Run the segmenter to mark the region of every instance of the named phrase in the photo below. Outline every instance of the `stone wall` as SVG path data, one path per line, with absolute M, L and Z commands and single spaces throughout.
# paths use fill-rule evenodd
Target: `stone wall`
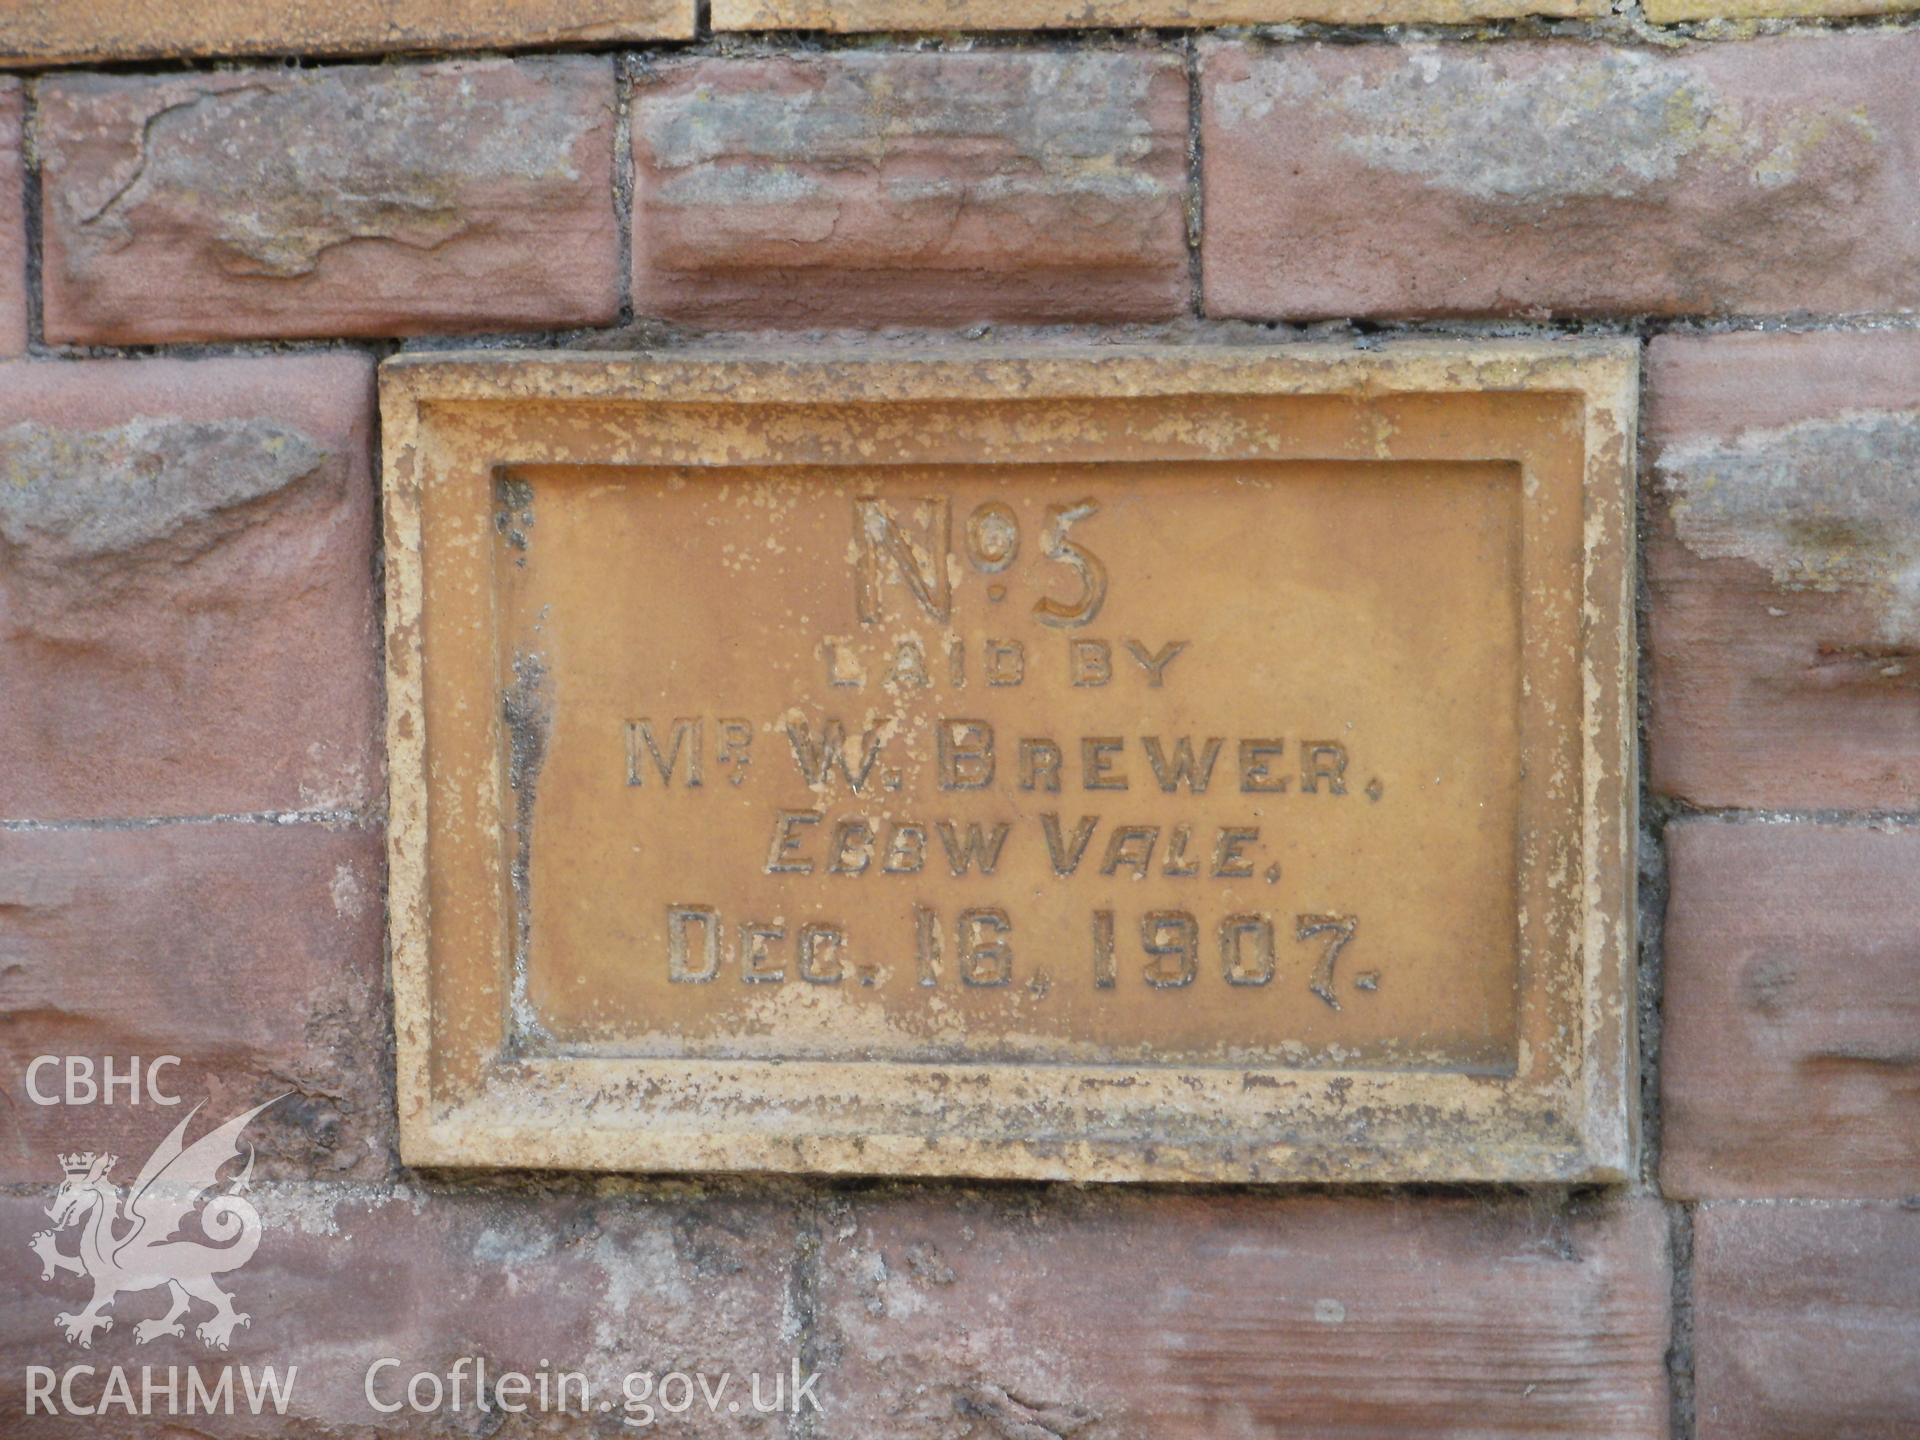
M 361 1391 L 366 1354 L 444 1373 L 462 1355 L 505 1369 L 820 1371 L 822 1414 L 659 1416 L 667 1433 L 827 1437 L 1656 1437 L 1740 1440 L 1920 1434 L 1920 312 L 1920 29 L 1898 0 L 1575 0 L 1538 6 L 1461 0 L 759 0 L 502 3 L 151 6 L 110 0 L 0 16 L 0 304 L 0 626 L 0 1428 L 18 1434 L 622 1434 L 617 1413 L 572 1420 L 375 1413 Z M 451 346 L 679 347 L 1350 340 L 1399 334 L 1629 334 L 1643 342 L 1642 1176 L 1623 1191 L 1276 1191 L 433 1174 L 398 1162 L 385 970 L 376 362 L 399 351 Z M 210 1117 L 293 1092 L 264 1117 L 255 1185 L 276 1239 L 247 1270 L 248 1324 L 220 1362 L 301 1366 L 286 1417 L 21 1419 L 28 1366 L 192 1364 L 198 1342 L 65 1346 L 30 1245 L 68 1149 L 146 1155 L 157 1130 L 152 1106 L 37 1107 L 22 1094 L 27 1061 L 42 1053 L 185 1058 Z

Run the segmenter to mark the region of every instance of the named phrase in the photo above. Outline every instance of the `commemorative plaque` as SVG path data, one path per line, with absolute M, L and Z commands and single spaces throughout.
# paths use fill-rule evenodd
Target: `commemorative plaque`
M 1609 1179 L 1631 1165 L 1631 456 L 1636 362 L 1630 345 L 1489 345 L 847 357 L 406 356 L 384 366 L 394 961 L 403 1150 L 413 1163 L 1193 1180 Z

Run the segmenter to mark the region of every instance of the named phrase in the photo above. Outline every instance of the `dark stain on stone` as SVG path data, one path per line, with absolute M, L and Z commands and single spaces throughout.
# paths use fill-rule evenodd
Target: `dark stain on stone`
M 514 1052 L 537 1028 L 526 993 L 531 934 L 531 853 L 537 780 L 546 756 L 551 720 L 550 702 L 545 694 L 546 664 L 538 655 L 516 654 L 512 665 L 514 680 L 502 695 L 502 715 L 508 743 L 507 780 L 514 797 L 515 845 L 510 871 L 515 914 L 511 1027 L 507 1049 Z
M 503 470 L 496 473 L 494 526 L 508 546 L 516 552 L 516 563 L 524 568 L 534 522 L 533 491 L 531 483 Z

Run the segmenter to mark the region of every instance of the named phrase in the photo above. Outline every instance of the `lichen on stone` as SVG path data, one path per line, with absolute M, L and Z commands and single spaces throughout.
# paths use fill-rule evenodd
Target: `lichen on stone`
M 1677 535 L 1688 548 L 1705 559 L 1739 558 L 1761 566 L 1782 591 L 1855 591 L 1874 596 L 1881 609 L 1880 639 L 1892 644 L 1920 643 L 1920 410 L 1862 412 L 1668 445 L 1655 463 Z
M 130 552 L 164 541 L 197 554 L 222 540 L 228 527 L 218 522 L 228 513 L 283 490 L 320 470 L 332 457 L 323 445 L 296 429 L 269 419 L 195 420 L 144 417 L 98 430 L 71 430 L 32 420 L 0 430 L 0 541 L 86 560 Z
M 1535 206 L 1586 198 L 1628 199 L 1675 179 L 1690 161 L 1732 169 L 1757 188 L 1776 189 L 1799 178 L 1814 155 L 1849 138 L 1874 140 L 1873 124 L 1857 108 L 1759 107 L 1720 92 L 1700 66 L 1628 51 L 1558 55 L 1527 63 L 1490 55 L 1461 55 L 1429 45 L 1413 45 L 1398 66 L 1336 78 L 1296 61 L 1270 63 L 1218 88 L 1219 113 L 1230 125 L 1265 119 L 1290 107 L 1330 111 L 1338 146 L 1366 162 L 1487 203 Z
M 1483 200 L 1537 202 L 1572 196 L 1626 197 L 1675 175 L 1683 158 L 1705 143 L 1724 118 L 1715 100 L 1687 68 L 1620 53 L 1508 74 L 1497 61 L 1478 58 L 1441 62 L 1415 54 L 1413 62 L 1370 85 L 1348 78 L 1335 93 L 1348 122 L 1341 143 L 1372 164 L 1425 177 Z
M 877 168 L 889 159 L 909 166 L 931 141 L 997 147 L 987 180 L 1020 178 L 1044 194 L 1077 187 L 1137 197 L 1142 178 L 1133 171 L 1161 142 L 1147 98 L 1156 71 L 1127 56 L 1057 54 L 1018 61 L 992 55 L 943 57 L 936 63 L 909 65 L 887 57 L 853 57 L 818 72 L 818 84 L 799 91 L 730 90 L 707 85 L 648 99 L 637 132 L 658 170 L 669 176 L 659 198 L 681 204 L 790 201 L 816 194 L 821 187 L 806 172 Z M 934 196 L 955 194 L 969 183 L 965 175 L 901 175 Z M 972 68 L 977 83 L 957 83 Z
M 145 115 L 131 160 L 96 185 L 70 184 L 59 197 L 75 234 L 103 247 L 124 243 L 139 229 L 142 206 L 208 211 L 230 273 L 291 279 L 312 272 L 324 252 L 346 242 L 372 239 L 430 250 L 467 231 L 474 223 L 470 202 L 473 186 L 501 180 L 576 182 L 581 178 L 574 150 L 592 122 L 583 108 L 557 103 L 551 90 L 537 88 L 525 98 L 492 94 L 470 74 L 343 68 L 192 92 Z

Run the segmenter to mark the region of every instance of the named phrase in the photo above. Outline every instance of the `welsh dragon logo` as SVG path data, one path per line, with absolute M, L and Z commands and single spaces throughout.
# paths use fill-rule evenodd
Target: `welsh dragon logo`
M 64 1270 L 92 1280 L 93 1297 L 81 1312 L 57 1314 L 54 1321 L 69 1342 L 91 1349 L 95 1330 L 111 1330 L 114 1320 L 103 1312 L 120 1293 L 168 1287 L 172 1304 L 164 1317 L 139 1321 L 134 1331 L 137 1343 L 184 1334 L 181 1320 L 196 1299 L 212 1306 L 215 1313 L 195 1328 L 207 1346 L 226 1349 L 235 1328 L 250 1322 L 212 1277 L 244 1266 L 257 1249 L 262 1229 L 259 1214 L 245 1197 L 253 1162 L 252 1146 L 245 1146 L 245 1167 L 199 1209 L 199 1228 L 212 1244 L 178 1235 L 204 1193 L 220 1185 L 219 1170 L 241 1156 L 240 1133 L 272 1100 L 239 1115 L 188 1146 L 184 1142 L 186 1128 L 201 1107 L 196 1105 L 149 1157 L 125 1196 L 108 1175 L 117 1157 L 90 1153 L 60 1156 L 65 1178 L 47 1212 L 54 1226 L 35 1235 L 28 1245 L 42 1261 L 44 1281 Z M 79 1249 L 70 1255 L 57 1249 L 57 1232 L 80 1225 Z

